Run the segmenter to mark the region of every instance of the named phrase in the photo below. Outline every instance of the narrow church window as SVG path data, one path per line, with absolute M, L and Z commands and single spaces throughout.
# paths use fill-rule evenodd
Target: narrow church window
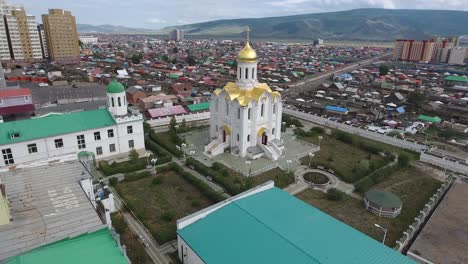
M 252 79 L 255 79 L 255 71 L 253 67 L 252 70 Z
M 229 115 L 229 102 L 226 102 L 226 115 Z
M 121 99 L 122 98 L 118 97 L 118 106 L 121 107 Z
M 112 103 L 112 107 L 114 107 L 115 106 L 114 99 L 115 98 L 111 98 Z
M 249 76 L 248 69 L 247 67 L 245 70 L 245 79 L 248 79 Z
M 247 135 L 247 141 L 250 142 L 250 135 Z
M 239 139 L 239 134 L 237 134 L 237 141 L 239 141 L 240 137 Z
M 261 104 L 261 117 L 263 117 L 264 111 L 264 104 Z
M 276 104 L 273 104 L 273 114 L 275 114 L 276 106 Z
M 252 119 L 251 118 L 251 110 L 249 107 L 248 112 L 248 120 Z
M 272 130 L 272 134 L 274 137 L 275 132 L 275 128 L 273 128 Z
M 241 111 L 239 107 L 238 109 L 238 119 L 242 118 L 241 117 Z

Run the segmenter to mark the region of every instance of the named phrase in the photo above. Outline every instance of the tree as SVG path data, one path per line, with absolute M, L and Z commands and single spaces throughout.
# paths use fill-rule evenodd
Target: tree
M 162 60 L 166 61 L 164 62 L 169 62 L 169 58 L 167 54 L 165 54 L 162 56 Z
M 387 75 L 389 71 L 389 67 L 385 65 L 381 65 L 379 68 L 379 72 L 381 76 L 386 75 Z
M 187 63 L 191 66 L 195 65 L 196 63 L 196 61 L 192 55 L 188 55 L 187 58 Z
M 401 153 L 398 158 L 398 163 L 400 167 L 408 167 L 410 163 L 411 159 L 409 155 L 405 153 Z
M 425 102 L 426 98 L 425 94 L 422 92 L 418 91 L 414 91 L 409 93 L 407 99 L 408 103 L 409 103 L 415 106 L 415 107 L 419 107 Z
M 85 44 L 80 40 L 78 40 L 78 45 L 79 43 L 80 48 L 83 48 L 83 44 Z
M 139 156 L 138 152 L 134 149 L 132 149 L 129 153 L 129 159 L 132 163 L 138 160 Z
M 169 128 L 170 130 L 174 130 L 175 132 L 175 126 L 177 125 L 177 121 L 175 117 L 176 116 L 172 116 L 172 117 L 169 124 Z
M 176 47 L 174 47 L 172 51 L 174 52 L 172 53 L 178 53 L 179 51 L 180 50 Z
M 132 54 L 131 60 L 133 64 L 140 64 L 140 61 L 141 59 L 139 54 L 134 54 L 133 56 Z
M 370 163 L 369 160 L 365 159 L 363 161 L 362 159 L 357 168 L 357 174 L 362 175 L 367 175 L 367 171 L 368 172 L 370 167 Z
M 328 200 L 337 201 L 341 200 L 343 197 L 343 193 L 337 189 L 335 188 L 330 188 L 332 189 L 328 189 L 327 194 L 327 198 Z

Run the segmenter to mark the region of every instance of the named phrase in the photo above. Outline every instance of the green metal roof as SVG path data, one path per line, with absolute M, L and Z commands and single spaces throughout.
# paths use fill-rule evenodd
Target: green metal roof
M 283 191 L 277 188 L 273 188 L 230 203 L 178 231 L 179 236 L 192 248 L 205 263 L 210 264 L 221 263 L 226 264 L 275 263 L 328 264 L 392 264 L 397 263 L 402 264 L 415 262 L 354 229 Z
M 192 104 L 187 106 L 192 112 L 197 111 L 209 110 L 210 106 L 210 103 L 208 102 L 205 102 L 197 104 Z
M 444 79 L 447 81 L 463 82 L 468 82 L 468 78 L 467 77 L 459 76 L 448 76 Z
M 41 117 L 30 119 L 0 123 L 0 145 L 2 145 L 43 138 L 55 136 L 82 131 L 111 126 L 116 124 L 115 121 L 107 109 L 96 110 L 59 114 L 51 114 Z M 11 134 L 18 133 L 19 137 L 11 138 Z
M 110 93 L 120 93 L 125 92 L 125 87 L 119 82 L 115 80 L 113 80 L 107 87 L 107 92 Z
M 72 238 L 61 240 L 57 242 L 46 245 L 10 259 L 5 264 L 60 264 L 64 263 L 71 264 L 94 263 L 105 264 L 126 264 L 128 263 L 125 257 L 112 237 L 108 229 L 106 228 L 89 234 L 85 234 Z
M 402 206 L 402 202 L 401 201 L 397 196 L 392 193 L 380 190 L 372 189 L 374 190 L 369 190 L 365 195 L 366 199 L 371 202 L 386 208 L 398 208 Z
M 438 116 L 433 117 L 424 115 L 419 115 L 417 118 L 417 119 L 433 123 L 439 123 L 441 122 L 441 118 L 437 117 Z

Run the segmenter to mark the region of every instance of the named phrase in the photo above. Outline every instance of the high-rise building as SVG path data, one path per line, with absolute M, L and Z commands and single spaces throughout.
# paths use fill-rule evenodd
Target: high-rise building
M 39 24 L 41 25 L 38 25 L 38 31 L 40 39 L 41 44 L 41 48 L 42 52 L 44 58 L 48 58 L 49 56 L 48 54 L 47 41 L 45 33 L 43 24 Z
M 456 47 L 458 48 L 453 48 L 450 50 L 450 54 L 448 60 L 448 64 L 451 65 L 464 65 L 465 58 L 466 54 L 467 53 L 465 48 Z
M 40 61 L 43 59 L 40 40 L 37 28 L 35 16 L 27 15 L 24 9 L 20 8 L 11 11 L 10 14 L 5 14 L 4 18 L 10 51 L 11 59 L 18 62 L 25 62 Z
M 172 31 L 171 30 L 170 37 L 171 40 L 179 42 L 184 40 L 184 31 L 179 29 L 176 29 Z
M 396 40 L 394 47 L 393 59 L 396 60 L 406 61 L 421 62 L 426 63 L 431 60 L 434 47 L 434 41 L 422 40 L 424 41 L 408 40 Z
M 46 40 L 47 44 L 49 57 L 53 61 L 64 64 L 77 64 L 80 60 L 80 51 L 75 17 L 71 13 L 70 11 L 65 11 L 61 9 L 49 9 L 49 13 L 42 15 L 42 19 L 46 36 Z
M 12 59 L 11 57 L 6 28 L 4 21 L 4 15 L 9 14 L 10 14 L 12 10 L 18 9 L 22 7 L 18 5 L 12 5 L 7 3 L 3 0 L 0 0 L 0 54 L 0 60 L 4 61 L 8 61 Z

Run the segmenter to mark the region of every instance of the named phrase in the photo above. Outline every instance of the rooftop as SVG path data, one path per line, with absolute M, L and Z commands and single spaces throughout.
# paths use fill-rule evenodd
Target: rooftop
M 21 88 L 17 89 L 10 89 L 0 90 L 0 98 L 16 97 L 21 96 L 30 96 L 31 94 L 31 90 L 28 88 Z
M 8 258 L 63 239 L 80 235 L 87 232 L 92 232 L 105 227 L 79 184 L 79 179 L 91 177 L 79 161 L 74 161 L 9 171 L 0 173 L 1 180 L 5 184 L 7 197 L 10 203 L 10 211 L 13 221 L 6 225 L 0 226 L 0 260 Z
M 211 213 L 190 225 L 178 230 L 179 235 L 198 255 L 206 264 L 217 263 L 231 264 L 238 263 L 269 263 L 354 264 L 379 263 L 384 264 L 397 263 L 401 264 L 414 262 L 399 253 L 296 198 L 277 188 L 272 188 L 234 201 Z
M 392 193 L 380 190 L 378 190 L 372 189 L 374 190 L 369 190 L 365 195 L 366 199 L 371 202 L 386 208 L 398 208 L 402 206 L 402 202 L 401 201 L 397 196 Z
M 202 103 L 196 104 L 192 104 L 187 106 L 190 110 L 190 111 L 194 112 L 192 111 L 198 111 L 209 110 L 210 106 L 210 103 L 208 102 L 204 102 Z
M 94 110 L 77 112 L 60 114 L 50 114 L 40 117 L 30 119 L 0 123 L 0 145 L 9 144 L 54 136 L 60 135 L 115 125 L 115 121 L 107 109 L 100 109 L 98 110 Z M 12 133 L 19 133 L 19 136 L 12 137 Z
M 10 259 L 6 264 L 51 264 L 56 263 L 79 264 L 84 262 L 83 259 L 87 259 L 92 261 L 88 263 L 113 264 L 124 264 L 128 263 L 125 256 L 123 255 L 107 227 L 92 233 L 87 233 L 73 238 L 69 238 L 47 245 L 41 247 Z
M 447 81 L 463 82 L 468 82 L 468 78 L 467 77 L 459 76 L 448 76 L 444 79 Z

